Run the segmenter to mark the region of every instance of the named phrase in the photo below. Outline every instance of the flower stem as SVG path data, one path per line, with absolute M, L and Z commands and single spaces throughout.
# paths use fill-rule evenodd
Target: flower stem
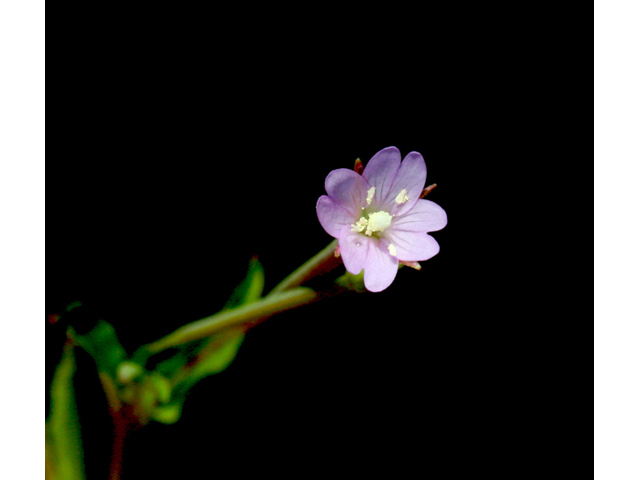
M 318 293 L 311 289 L 299 286 L 315 276 L 326 273 L 341 263 L 339 259 L 335 257 L 334 252 L 337 245 L 337 240 L 335 240 L 278 284 L 270 293 L 263 298 L 252 303 L 230 310 L 226 310 L 183 326 L 172 333 L 156 341 L 141 348 L 139 352 L 142 357 L 153 355 L 169 348 L 176 347 L 185 343 L 208 337 L 221 330 L 231 327 L 249 327 L 277 313 L 292 309 L 315 301 L 333 293 Z
M 307 288 L 300 287 L 289 291 L 274 295 L 270 295 L 256 302 L 237 308 L 218 313 L 200 320 L 190 323 L 180 328 L 163 338 L 146 346 L 147 352 L 152 355 L 171 347 L 175 347 L 188 342 L 208 337 L 220 330 L 233 326 L 256 323 L 276 313 L 294 308 L 312 302 L 318 298 L 317 293 Z
M 124 443 L 129 427 L 129 422 L 123 410 L 123 406 L 117 392 L 117 388 L 109 375 L 103 371 L 99 371 L 99 377 L 105 393 L 114 426 L 114 433 L 111 462 L 110 467 L 109 480 L 119 480 L 121 475 Z
M 122 413 L 118 413 L 113 416 L 114 426 L 114 436 L 109 478 L 111 480 L 120 480 L 122 465 L 124 445 L 125 438 L 128 430 L 128 424 Z
M 288 276 L 271 291 L 268 296 L 273 295 L 303 284 L 310 279 L 317 275 L 326 273 L 342 262 L 334 255 L 335 250 L 338 245 L 337 238 L 321 251 L 301 266 Z

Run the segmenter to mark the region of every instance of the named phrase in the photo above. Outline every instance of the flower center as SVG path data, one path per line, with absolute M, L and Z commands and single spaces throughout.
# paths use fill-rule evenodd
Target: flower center
M 350 225 L 353 232 L 364 232 L 368 236 L 374 236 L 378 237 L 378 235 L 373 235 L 383 231 L 390 226 L 393 216 L 385 211 L 379 211 L 367 215 L 367 217 L 363 216 L 354 224 Z

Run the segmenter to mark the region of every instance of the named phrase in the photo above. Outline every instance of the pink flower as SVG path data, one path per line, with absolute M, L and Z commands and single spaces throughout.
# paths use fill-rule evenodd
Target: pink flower
M 338 169 L 330 172 L 325 181 L 326 194 L 320 197 L 316 206 L 319 221 L 328 234 L 338 239 L 340 251 L 347 271 L 358 275 L 364 268 L 364 281 L 367 289 L 375 293 L 386 289 L 393 281 L 397 273 L 399 262 L 415 262 L 429 259 L 439 253 L 439 245 L 427 232 L 440 230 L 448 223 L 445 211 L 432 201 L 420 199 L 426 180 L 426 165 L 421 154 L 414 152 L 409 153 L 402 162 L 399 150 L 395 147 L 388 147 L 373 155 L 361 175 L 350 169 Z

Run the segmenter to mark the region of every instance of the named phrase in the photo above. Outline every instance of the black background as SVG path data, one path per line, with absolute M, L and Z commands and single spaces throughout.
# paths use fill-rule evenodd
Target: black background
M 289 55 L 260 46 L 232 54 L 217 42 L 208 58 L 157 45 L 113 59 L 106 47 L 76 82 L 79 92 L 60 127 L 55 158 L 49 161 L 47 195 L 47 315 L 61 311 L 67 303 L 80 298 L 114 326 L 128 353 L 186 323 L 217 312 L 243 277 L 249 259 L 256 254 L 266 270 L 266 291 L 332 240 L 318 223 L 314 207 L 327 174 L 335 168 L 351 168 L 357 156 L 365 162 L 380 149 L 394 144 L 405 155 L 415 149 L 427 162 L 427 183 L 439 184 L 429 197 L 447 211 L 449 224 L 434 235 L 442 250 L 418 272 L 403 268 L 393 285 L 379 294 L 347 294 L 271 318 L 249 332 L 234 363 L 223 373 L 199 382 L 186 401 L 182 418 L 173 426 L 151 423 L 127 438 L 123 478 L 209 478 L 226 471 L 239 475 L 273 472 L 305 476 L 310 472 L 387 471 L 399 479 L 414 468 L 447 468 L 453 478 L 480 471 L 505 479 L 520 471 L 544 470 L 551 460 L 572 458 L 558 446 L 592 421 L 574 392 L 587 377 L 589 331 L 553 301 L 559 293 L 541 278 L 568 278 L 564 271 L 550 271 L 539 264 L 550 237 L 562 243 L 545 208 L 531 209 L 533 199 L 549 200 L 558 167 L 577 163 L 575 143 L 565 142 L 551 149 L 549 143 L 571 134 L 539 120 L 545 112 L 531 86 L 552 76 L 553 66 L 536 64 L 540 52 L 524 44 L 514 53 L 496 50 L 492 33 L 486 32 L 481 43 L 444 37 L 420 39 L 423 56 L 399 57 L 383 49 L 370 65 L 360 64 L 359 42 L 341 63 L 320 47 Z M 80 354 L 76 384 L 89 479 L 107 478 L 112 426 L 90 357 Z M 49 382 L 64 338 L 63 325 L 47 325 L 47 373 Z M 553 116 L 569 115 L 572 105 L 561 104 Z

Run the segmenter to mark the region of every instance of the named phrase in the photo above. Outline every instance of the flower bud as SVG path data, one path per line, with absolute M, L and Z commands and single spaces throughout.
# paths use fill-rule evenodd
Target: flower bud
M 361 175 L 363 174 L 364 168 L 362 161 L 358 158 L 355 160 L 354 171 L 357 173 Z
M 422 199 L 426 197 L 437 185 L 438 184 L 432 184 L 425 188 L 424 188 L 419 198 Z
M 117 379 L 121 384 L 125 385 L 130 383 L 138 378 L 143 372 L 142 367 L 136 363 L 128 361 L 124 361 L 119 364 L 117 370 Z

